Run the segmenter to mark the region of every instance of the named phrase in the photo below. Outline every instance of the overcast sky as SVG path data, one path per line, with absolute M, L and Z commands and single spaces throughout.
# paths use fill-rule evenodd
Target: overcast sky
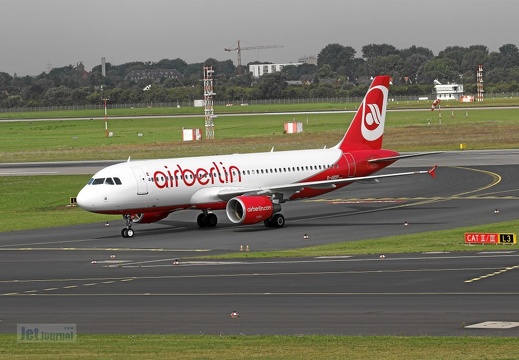
M 283 45 L 283 48 L 242 51 L 242 63 L 259 60 L 283 63 L 296 62 L 301 56 L 316 55 L 328 44 L 335 43 L 353 47 L 360 58 L 362 45 L 387 43 L 401 49 L 415 45 L 429 48 L 436 54 L 448 46 L 486 45 L 490 51 L 497 51 L 501 45 L 511 43 L 519 46 L 519 0 L 239 0 L 0 0 L 0 72 L 22 75 L 37 75 L 51 67 L 60 67 L 83 62 L 87 70 L 99 64 L 103 55 L 109 63 L 117 65 L 133 61 L 158 61 L 165 58 L 180 58 L 189 63 L 202 62 L 208 58 L 236 61 L 236 52 L 225 52 L 224 48 L 234 47 L 239 39 L 243 46 L 268 45 Z

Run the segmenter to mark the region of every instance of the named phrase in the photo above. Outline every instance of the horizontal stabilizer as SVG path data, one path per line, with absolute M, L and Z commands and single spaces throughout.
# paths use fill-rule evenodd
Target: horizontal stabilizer
M 401 159 L 429 155 L 438 154 L 442 152 L 425 152 L 427 153 L 423 153 L 405 154 L 396 156 L 380 158 L 372 159 L 368 160 L 369 163 L 378 163 L 382 162 L 395 161 Z

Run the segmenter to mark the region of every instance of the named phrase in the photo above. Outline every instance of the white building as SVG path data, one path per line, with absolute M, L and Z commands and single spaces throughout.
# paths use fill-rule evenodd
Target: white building
M 463 85 L 455 84 L 448 84 L 444 85 L 436 80 L 434 82 L 435 84 L 436 98 L 442 100 L 460 100 L 460 97 L 463 96 L 464 91 L 463 89 Z
M 253 72 L 253 77 L 257 78 L 263 76 L 264 74 L 268 74 L 281 71 L 285 66 L 293 65 L 295 66 L 299 66 L 303 64 L 304 63 L 289 63 L 287 64 L 257 64 L 249 65 L 249 72 Z

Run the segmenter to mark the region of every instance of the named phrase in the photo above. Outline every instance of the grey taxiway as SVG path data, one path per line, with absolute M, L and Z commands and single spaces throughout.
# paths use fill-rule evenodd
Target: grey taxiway
M 18 323 L 75 323 L 80 333 L 301 334 L 390 335 L 484 335 L 519 336 L 518 288 L 519 254 L 515 246 L 479 246 L 477 251 L 454 253 L 423 253 L 418 242 L 414 254 L 324 257 L 297 259 L 233 260 L 204 260 L 197 256 L 233 252 L 284 249 L 385 236 L 470 226 L 517 219 L 519 207 L 519 157 L 517 151 L 490 151 L 486 152 L 456 152 L 400 161 L 386 171 L 400 171 L 399 167 L 422 168 L 439 163 L 436 180 L 426 176 L 387 179 L 377 184 L 354 184 L 319 198 L 286 204 L 282 209 L 288 221 L 283 229 L 269 229 L 259 225 L 239 227 L 231 225 L 221 213 L 217 229 L 199 229 L 196 224 L 196 212 L 179 212 L 158 223 L 134 227 L 137 235 L 129 240 L 120 237 L 121 220 L 107 217 L 107 222 L 59 228 L 1 233 L 0 241 L 0 332 L 14 333 Z M 85 171 L 83 167 L 56 164 L 38 165 L 45 171 Z M 9 173 L 26 170 L 23 166 L 1 164 L 0 172 Z M 86 164 L 88 172 L 105 164 Z M 230 311 L 238 311 L 239 317 L 231 318 Z

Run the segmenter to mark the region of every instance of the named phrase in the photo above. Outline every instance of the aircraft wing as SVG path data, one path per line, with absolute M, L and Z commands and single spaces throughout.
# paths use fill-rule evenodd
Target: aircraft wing
M 282 193 L 287 198 L 293 194 L 299 192 L 305 188 L 320 189 L 332 189 L 336 187 L 340 184 L 347 184 L 359 181 L 363 181 L 374 180 L 384 178 L 423 174 L 428 174 L 434 178 L 437 165 L 434 165 L 431 169 L 427 170 L 407 172 L 378 175 L 374 175 L 359 177 L 354 177 L 337 179 L 306 182 L 300 182 L 296 183 L 272 186 L 268 187 L 223 189 L 217 192 L 217 196 L 223 200 L 228 200 L 234 196 L 247 195 L 265 195 L 277 193 Z

